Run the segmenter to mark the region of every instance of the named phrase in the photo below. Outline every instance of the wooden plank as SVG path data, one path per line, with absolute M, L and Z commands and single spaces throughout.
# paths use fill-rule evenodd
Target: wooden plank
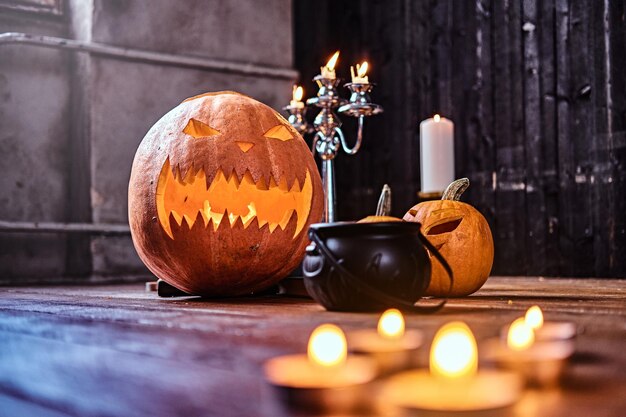
M 433 52 L 434 79 L 436 79 L 434 101 L 434 112 L 444 116 L 453 114 L 452 94 L 452 76 L 453 78 L 452 64 L 450 57 L 452 53 L 452 21 L 454 5 L 452 0 L 434 2 L 431 11 L 431 18 L 433 22 L 433 26 L 434 36 L 431 45 Z
M 492 35 L 493 39 L 494 79 L 494 119 L 496 143 L 496 181 L 495 199 L 496 219 L 494 233 L 496 256 L 493 272 L 497 274 L 526 274 L 528 262 L 525 248 L 526 236 L 524 215 L 525 209 L 525 179 L 523 123 L 523 113 L 522 100 L 523 94 L 521 45 L 521 3 L 517 0 L 507 2 L 495 1 L 493 9 L 494 29 Z
M 560 273 L 564 275 L 593 276 L 594 265 L 592 188 L 590 186 L 590 151 L 594 146 L 594 140 L 591 128 L 593 111 L 590 105 L 589 94 L 583 92 L 593 77 L 588 44 L 590 24 L 588 10 L 582 2 L 559 0 L 556 7 L 557 30 L 556 49 L 558 59 L 557 88 L 558 99 L 559 175 L 561 194 L 559 201 L 560 217 L 560 227 L 559 234 L 562 252 Z M 576 258 L 575 262 L 568 261 Z
M 311 301 L 276 296 L 220 300 L 183 299 L 163 300 L 135 285 L 94 287 L 29 287 L 0 289 L 0 403 L 18 398 L 23 416 L 56 417 L 60 415 L 102 416 L 181 416 L 185 415 L 256 416 L 294 415 L 283 409 L 261 376 L 261 365 L 265 359 L 279 354 L 304 351 L 308 334 L 315 324 L 333 321 L 348 330 L 375 326 L 379 314 L 335 313 L 324 311 Z M 540 406 L 542 416 L 616 416 L 626 405 L 626 399 L 619 394 L 626 389 L 626 356 L 623 352 L 626 310 L 626 281 L 492 277 L 476 296 L 452 300 L 441 313 L 426 316 L 407 315 L 407 326 L 424 331 L 428 341 L 440 325 L 455 318 L 465 320 L 476 333 L 480 346 L 485 338 L 496 336 L 499 328 L 520 315 L 529 305 L 540 303 L 548 319 L 574 321 L 581 332 L 577 341 L 577 353 L 556 398 L 553 391 L 530 391 L 504 416 L 533 417 Z M 424 348 L 418 355 L 424 364 L 429 352 Z
M 20 416 L 24 417 L 28 416 L 47 417 L 70 417 L 72 416 L 61 411 L 53 410 L 30 401 L 17 398 L 4 394 L 0 393 L 0 417 L 13 417 Z
M 548 222 L 546 215 L 546 205 L 542 174 L 543 170 L 543 140 L 541 119 L 540 74 L 541 69 L 539 58 L 539 34 L 538 5 L 536 0 L 524 0 L 522 4 L 522 20 L 524 72 L 524 131 L 526 175 L 525 182 L 526 201 L 525 214 L 526 221 L 525 252 L 533 255 L 528 257 L 528 274 L 545 274 L 548 257 L 545 251 L 547 246 Z
M 594 73 L 593 92 L 595 148 L 593 153 L 594 161 L 593 171 L 594 183 L 594 221 L 596 228 L 594 235 L 595 273 L 601 276 L 622 275 L 626 274 L 626 263 L 623 259 L 626 252 L 626 235 L 624 231 L 626 222 L 626 199 L 622 194 L 626 186 L 619 168 L 626 162 L 626 154 L 624 150 L 626 134 L 626 99 L 623 94 L 626 89 L 626 78 L 618 68 L 623 68 L 626 63 L 626 25 L 622 17 L 624 13 L 624 4 L 619 2 L 603 2 L 592 8 L 590 16 L 592 23 L 592 34 Z
M 558 276 L 560 260 L 558 225 L 559 207 L 558 158 L 556 94 L 556 68 L 555 45 L 556 28 L 554 0 L 540 1 L 539 19 L 540 79 L 540 111 L 542 142 L 542 170 L 541 175 L 543 186 L 542 191 L 545 204 L 544 222 L 545 232 L 545 247 L 543 251 L 545 255 L 545 262 L 542 267 L 543 271 L 538 273 L 550 276 Z
M 472 136 L 472 140 L 468 140 L 470 134 L 468 130 L 472 119 L 476 119 L 476 108 L 472 94 L 476 70 L 478 66 L 476 56 L 466 53 L 467 50 L 477 50 L 476 40 L 476 19 L 473 5 L 469 2 L 458 2 L 450 6 L 451 21 L 446 30 L 450 38 L 450 49 L 447 53 L 451 68 L 450 75 L 450 87 L 448 93 L 450 97 L 451 113 L 442 115 L 454 121 L 454 128 L 455 178 L 467 176 L 468 166 L 477 155 L 474 149 L 475 144 L 480 142 L 480 138 Z M 465 67 L 466 71 L 454 71 L 461 66 Z M 469 192 L 464 197 L 465 202 L 471 196 Z M 460 155 L 472 155 L 468 158 L 461 158 Z
M 467 68 L 457 76 L 458 83 L 452 89 L 459 93 L 455 98 L 455 122 L 460 121 L 455 127 L 458 132 L 455 146 L 457 177 L 468 176 L 471 184 L 464 199 L 474 206 L 485 216 L 491 227 L 495 232 L 495 199 L 493 182 L 495 169 L 494 105 L 492 74 L 492 21 L 491 16 L 493 5 L 491 1 L 479 1 L 467 8 L 455 7 L 455 34 L 462 39 L 456 46 L 453 56 L 453 68 Z M 473 50 L 473 54 L 466 53 Z
M 235 372 L 223 372 L 208 368 L 198 361 L 192 366 L 185 366 L 181 362 L 120 353 L 104 347 L 90 346 L 81 346 L 33 337 L 0 332 L 0 345 L 3 355 L 0 361 L 0 391 L 19 391 L 25 398 L 35 398 L 39 402 L 62 411 L 83 416 L 173 416 L 198 415 L 208 412 L 215 415 L 247 416 L 254 415 L 268 415 L 261 412 L 258 407 L 265 385 L 257 376 L 248 374 L 245 378 Z M 246 401 L 241 401 L 240 392 L 245 392 Z

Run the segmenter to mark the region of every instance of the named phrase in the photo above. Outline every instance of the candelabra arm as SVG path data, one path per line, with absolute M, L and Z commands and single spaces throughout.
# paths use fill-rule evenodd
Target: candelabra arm
M 317 144 L 319 139 L 324 139 L 324 136 L 322 132 L 320 131 L 318 131 L 314 136 L 312 141 L 311 150 L 311 151 L 314 157 L 315 156 Z
M 334 128 L 340 138 L 343 150 L 348 154 L 352 155 L 356 154 L 359 150 L 361 146 L 363 133 L 364 118 L 363 114 L 358 117 L 358 122 L 357 139 L 356 143 L 351 149 L 347 144 L 344 136 L 342 132 L 339 128 Z

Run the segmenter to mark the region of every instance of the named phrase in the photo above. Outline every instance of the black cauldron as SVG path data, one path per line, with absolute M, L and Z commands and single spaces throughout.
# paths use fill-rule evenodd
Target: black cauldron
M 304 283 L 309 294 L 328 310 L 343 311 L 381 311 L 388 308 L 398 308 L 406 311 L 429 312 L 437 311 L 445 304 L 445 300 L 433 306 L 419 306 L 415 303 L 421 298 L 430 283 L 431 265 L 427 250 L 440 261 L 450 276 L 450 289 L 452 285 L 452 272 L 446 261 L 421 233 L 419 223 L 409 222 L 380 222 L 376 223 L 322 223 L 310 225 L 309 236 L 312 242 L 309 246 L 303 263 Z

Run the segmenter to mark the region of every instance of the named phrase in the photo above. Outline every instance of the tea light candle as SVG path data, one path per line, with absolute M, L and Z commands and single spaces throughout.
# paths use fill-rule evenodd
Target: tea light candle
M 521 378 L 515 373 L 497 370 L 478 370 L 478 355 L 476 341 L 469 327 L 464 322 L 451 322 L 439 329 L 435 336 L 430 353 L 430 369 L 403 372 L 391 378 L 383 389 L 383 397 L 395 405 L 404 408 L 433 411 L 444 411 L 453 412 L 486 410 L 504 407 L 513 403 L 520 397 L 522 386 Z
M 560 322 L 544 321 L 543 313 L 540 307 L 535 305 L 528 309 L 525 315 L 525 322 L 533 328 L 537 341 L 545 341 L 566 340 L 574 338 L 576 334 L 576 328 L 574 324 L 570 322 Z
M 300 109 L 304 108 L 304 102 L 301 101 L 303 97 L 303 87 L 294 85 L 292 91 L 292 99 L 290 102 L 290 106 L 294 108 Z
M 417 330 L 406 330 L 404 317 L 398 309 L 389 309 L 381 315 L 376 330 L 368 329 L 359 330 L 348 333 L 347 337 L 352 351 L 358 353 L 367 354 L 376 360 L 380 373 L 388 373 L 405 369 L 411 365 L 415 352 L 420 346 L 422 342 L 422 333 Z
M 278 357 L 269 360 L 264 364 L 264 369 L 267 380 L 275 386 L 298 390 L 323 389 L 342 389 L 364 384 L 372 380 L 376 375 L 376 366 L 373 360 L 363 356 L 347 355 L 347 345 L 345 335 L 339 327 L 331 324 L 323 324 L 314 330 L 309 339 L 307 354 L 297 354 Z
M 356 74 L 354 70 L 354 67 L 350 66 L 351 75 L 351 79 L 352 83 L 359 84 L 369 84 L 369 80 L 366 74 L 368 69 L 368 64 L 366 60 L 360 65 L 356 63 Z
M 491 342 L 488 351 L 487 357 L 493 359 L 499 366 L 519 372 L 524 376 L 528 384 L 541 386 L 554 385 L 558 380 L 565 366 L 567 360 L 574 352 L 573 342 L 565 341 L 537 341 L 532 325 L 538 323 L 521 316 L 509 326 L 505 344 L 502 339 Z
M 453 122 L 437 114 L 432 118 L 425 120 L 420 123 L 420 156 L 421 178 L 421 193 L 442 193 L 446 188 L 454 179 L 454 126 Z
M 336 51 L 328 61 L 326 65 L 325 66 L 320 68 L 322 78 L 326 78 L 332 80 L 336 79 L 335 66 L 339 56 L 340 51 Z

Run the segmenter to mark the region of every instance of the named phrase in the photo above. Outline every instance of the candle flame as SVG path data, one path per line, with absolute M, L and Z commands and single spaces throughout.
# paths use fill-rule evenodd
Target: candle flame
M 339 56 L 340 50 L 336 51 L 328 61 L 325 67 L 329 70 L 331 71 L 334 70 L 335 66 Z
M 537 330 L 543 326 L 544 320 L 542 311 L 540 307 L 535 305 L 529 308 L 526 313 L 524 318 L 527 325 L 531 327 L 533 330 Z
M 394 339 L 401 338 L 405 332 L 405 321 L 401 312 L 396 309 L 387 309 L 381 316 L 378 322 L 378 334 L 383 337 L 389 339 Z
M 469 377 L 473 376 L 477 372 L 478 362 L 477 345 L 473 334 L 468 326 L 464 322 L 457 321 L 448 323 L 441 327 L 437 332 L 434 338 L 430 353 L 430 370 L 433 375 L 450 379 Z
M 317 327 L 310 336 L 307 350 L 309 361 L 315 364 L 324 367 L 335 367 L 341 365 L 346 361 L 347 353 L 347 344 L 345 336 L 342 330 L 337 326 L 330 324 L 324 324 Z
M 300 86 L 293 85 L 292 97 L 294 101 L 301 101 L 303 96 L 303 88 Z
M 510 325 L 507 337 L 507 344 L 510 349 L 517 351 L 521 351 L 529 348 L 534 342 L 534 331 L 532 327 L 528 325 L 523 317 L 517 319 Z
M 366 74 L 368 70 L 368 62 L 366 61 L 364 61 L 361 65 L 357 64 L 357 73 L 358 77 L 364 77 Z
M 435 114 L 433 118 L 435 122 L 440 122 L 440 120 L 441 118 L 439 114 Z

